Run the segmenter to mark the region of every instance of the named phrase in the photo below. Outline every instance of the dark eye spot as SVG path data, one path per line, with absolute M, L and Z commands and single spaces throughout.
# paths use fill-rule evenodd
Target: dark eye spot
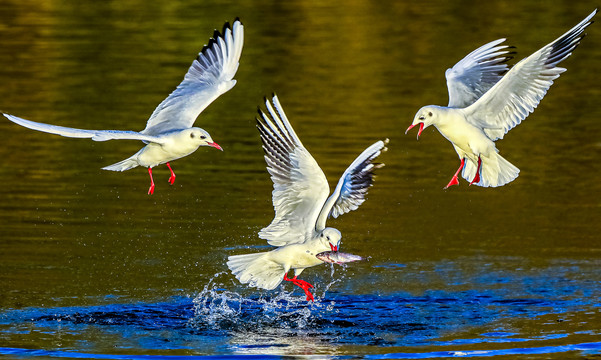
M 195 137 L 194 133 L 190 133 L 190 138 L 195 138 Z
M 326 237 L 329 242 L 330 238 L 330 237 L 328 236 Z
M 429 116 L 431 117 L 433 115 L 432 112 L 429 112 L 428 115 Z
M 206 139 L 206 136 L 202 135 L 199 137 L 202 139 Z
M 419 119 L 420 120 L 425 120 L 425 117 L 424 116 L 420 116 Z

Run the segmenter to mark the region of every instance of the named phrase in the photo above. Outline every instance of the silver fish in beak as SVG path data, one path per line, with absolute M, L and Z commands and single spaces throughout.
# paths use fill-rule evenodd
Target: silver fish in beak
M 340 264 L 357 261 L 364 260 L 361 256 L 356 255 L 337 251 L 326 251 L 317 254 L 316 256 L 319 260 L 330 263 L 336 264 Z

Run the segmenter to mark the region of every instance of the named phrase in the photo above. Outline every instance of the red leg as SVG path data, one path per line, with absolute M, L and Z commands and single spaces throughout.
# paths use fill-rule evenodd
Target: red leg
M 476 174 L 474 178 L 470 183 L 469 185 L 471 186 L 472 184 L 480 182 L 480 177 L 481 163 L 481 159 L 479 155 L 478 160 L 478 164 Z
M 299 279 L 298 280 L 296 275 L 291 279 L 287 277 L 287 274 L 284 275 L 284 280 L 293 282 L 296 285 L 302 288 L 307 296 L 306 300 L 309 301 L 314 301 L 314 296 L 310 293 L 309 289 L 314 287 L 311 284 L 303 280 Z
M 176 176 L 171 167 L 168 161 L 166 164 L 169 169 L 171 173 L 171 175 L 168 181 L 171 185 L 173 185 L 175 180 Z
M 151 182 L 150 189 L 149 187 L 148 193 L 149 195 L 153 194 L 155 186 L 153 179 L 152 172 L 152 168 L 150 167 L 149 166 L 148 170 Z
M 462 158 L 461 161 L 460 166 L 450 181 L 444 188 L 445 189 L 449 188 L 451 186 L 455 185 L 459 185 L 458 176 L 460 172 L 463 168 L 465 163 L 465 158 Z

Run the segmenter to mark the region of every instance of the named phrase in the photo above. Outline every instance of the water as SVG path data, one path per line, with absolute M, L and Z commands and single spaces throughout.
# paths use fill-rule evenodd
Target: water
M 563 273 L 514 276 L 514 283 L 521 283 L 524 288 L 522 296 L 516 296 L 506 288 L 479 290 L 456 290 L 449 284 L 450 291 L 431 290 L 418 295 L 403 292 L 356 295 L 318 288 L 316 303 L 307 303 L 301 294 L 286 292 L 248 295 L 227 289 L 234 287 L 224 274 L 217 274 L 195 297 L 177 297 L 165 302 L 116 304 L 114 298 L 102 299 L 110 304 L 86 307 L 32 308 L 4 312 L 0 319 L 0 333 L 21 346 L 16 349 L 0 349 L 5 354 L 69 357 L 97 357 L 101 354 L 111 354 L 110 358 L 119 358 L 134 349 L 144 349 L 143 354 L 164 355 L 242 355 L 322 354 L 342 359 L 346 353 L 369 354 L 368 358 L 433 358 L 447 356 L 486 356 L 539 353 L 549 356 L 553 353 L 578 352 L 595 353 L 601 349 L 597 330 L 566 331 L 565 323 L 581 326 L 598 318 L 598 302 L 581 298 L 584 289 L 598 293 L 598 286 L 568 280 L 571 269 Z M 490 284 L 490 274 L 484 271 L 470 281 L 475 284 Z M 62 349 L 32 352 L 41 345 L 45 349 Z M 537 328 L 536 335 L 529 334 L 526 329 Z M 342 279 L 353 282 L 343 273 Z
M 177 176 L 175 186 L 169 186 L 167 168 L 155 168 L 156 194 L 147 196 L 148 180 L 145 168 L 116 173 L 99 170 L 136 152 L 138 142 L 96 142 L 40 134 L 1 120 L 0 255 L 0 353 L 6 357 L 139 358 L 166 356 L 292 356 L 387 358 L 490 357 L 553 358 L 597 357 L 601 347 L 599 301 L 600 165 L 599 86 L 594 75 L 601 55 L 601 29 L 593 23 L 586 38 L 564 66 L 568 68 L 533 114 L 497 144 L 503 155 L 522 170 L 519 179 L 507 186 L 493 190 L 462 185 L 442 191 L 459 164 L 452 147 L 434 129 L 427 129 L 419 141 L 403 133 L 421 105 L 447 103 L 444 70 L 481 44 L 505 36 L 523 57 L 560 35 L 592 11 L 591 4 L 568 2 L 442 2 L 378 3 L 355 1 L 335 3 L 290 1 L 267 5 L 260 2 L 121 1 L 117 2 L 7 1 L 0 4 L 0 80 L 0 109 L 33 120 L 83 128 L 142 129 L 153 108 L 178 84 L 193 58 L 216 28 L 240 15 L 247 33 L 236 87 L 213 103 L 197 121 L 224 149 L 224 153 L 205 148 L 172 164 Z M 226 256 L 270 249 L 256 234 L 272 220 L 271 187 L 254 121 L 257 106 L 275 90 L 300 137 L 333 183 L 357 154 L 377 139 L 390 138 L 389 151 L 379 158 L 384 164 L 366 201 L 358 210 L 327 222 L 343 233 L 342 250 L 368 259 L 345 267 L 324 265 L 306 270 L 302 277 L 316 286 L 316 303 L 307 303 L 301 290 L 287 284 L 272 292 L 243 287 L 226 271 Z

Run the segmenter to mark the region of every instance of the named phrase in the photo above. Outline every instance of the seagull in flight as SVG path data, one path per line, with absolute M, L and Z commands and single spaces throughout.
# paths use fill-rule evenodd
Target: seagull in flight
M 228 267 L 240 282 L 255 287 L 271 290 L 275 288 L 283 281 L 289 281 L 303 289 L 309 302 L 315 300 L 309 289 L 314 286 L 298 277 L 304 269 L 324 263 L 317 255 L 325 251 L 338 251 L 342 235 L 339 230 L 326 226 L 326 220 L 331 216 L 335 217 L 356 209 L 365 201 L 365 197 L 373 182 L 374 170 L 383 166 L 372 161 L 385 150 L 388 140 L 376 142 L 361 153 L 345 171 L 331 194 L 325 174 L 297 136 L 283 110 L 278 98 L 274 95 L 271 103 L 265 98 L 266 113 L 259 108 L 259 115 L 257 125 L 263 145 L 268 171 L 274 184 L 272 198 L 275 211 L 275 216 L 271 224 L 259 231 L 259 236 L 277 249 L 266 252 L 230 256 L 227 263 Z M 288 271 L 294 269 L 294 277 L 288 278 Z
M 173 184 L 175 180 L 175 175 L 169 162 L 184 157 L 194 152 L 201 146 L 208 146 L 222 150 L 206 130 L 193 126 L 196 119 L 202 111 L 218 97 L 232 88 L 236 82 L 233 78 L 238 68 L 244 37 L 243 25 L 237 17 L 232 26 L 226 22 L 221 33 L 216 29 L 213 36 L 203 48 L 191 65 L 183 80 L 171 94 L 159 104 L 150 117 L 143 131 L 100 130 L 88 130 L 72 128 L 30 121 L 8 114 L 2 114 L 15 123 L 31 129 L 72 138 L 90 138 L 95 141 L 103 141 L 120 139 L 139 140 L 147 144 L 134 155 L 120 162 L 104 167 L 103 170 L 124 171 L 139 166 L 147 167 L 151 183 L 148 194 L 153 194 L 155 186 L 152 174 L 152 168 L 161 164 L 166 164 L 171 173 L 168 183 Z
M 415 116 L 413 122 L 406 132 L 419 124 L 418 139 L 424 129 L 431 125 L 435 126 L 444 137 L 451 142 L 460 159 L 460 167 L 445 188 L 459 184 L 458 175 L 462 170 L 462 176 L 472 184 L 485 187 L 495 187 L 502 186 L 514 180 L 519 175 L 519 169 L 499 155 L 494 141 L 502 138 L 510 130 L 519 124 L 535 109 L 553 83 L 567 69 L 557 66 L 560 62 L 569 57 L 585 35 L 584 30 L 592 23 L 591 19 L 597 13 L 596 9 L 577 25 L 554 41 L 519 62 L 509 70 L 505 62 L 510 59 L 511 54 L 506 45 L 501 45 L 506 39 L 500 39 L 486 44 L 472 52 L 445 73 L 449 95 L 448 107 L 431 105 L 422 107 Z

